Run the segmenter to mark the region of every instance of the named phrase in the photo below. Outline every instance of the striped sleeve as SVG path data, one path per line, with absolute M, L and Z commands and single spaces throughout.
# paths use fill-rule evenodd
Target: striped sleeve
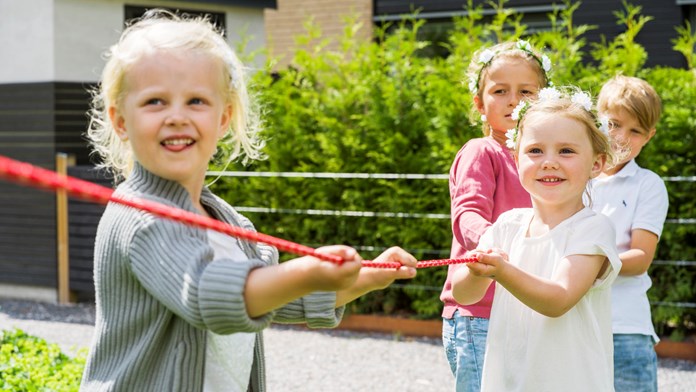
M 229 263 L 222 261 L 213 261 L 214 252 L 207 242 L 207 238 L 202 230 L 195 229 L 159 218 L 153 218 L 137 231 L 130 245 L 130 268 L 146 290 L 174 313 L 195 327 L 210 330 L 216 333 L 247 332 L 259 331 L 269 325 L 271 314 L 255 319 L 250 319 L 247 314 L 243 296 L 244 285 L 251 269 L 265 265 L 262 261 L 252 259 L 241 262 Z

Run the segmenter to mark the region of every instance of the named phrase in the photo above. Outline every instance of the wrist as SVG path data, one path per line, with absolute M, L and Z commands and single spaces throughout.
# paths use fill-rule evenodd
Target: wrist
M 322 273 L 318 269 L 320 266 L 321 261 L 309 256 L 305 256 L 290 260 L 281 264 L 287 267 L 286 273 L 296 277 L 298 285 L 305 288 L 307 292 L 323 291 Z
M 509 280 L 511 274 L 515 267 L 511 265 L 506 261 L 505 261 L 499 265 L 495 272 L 490 278 L 497 282 L 503 283 Z

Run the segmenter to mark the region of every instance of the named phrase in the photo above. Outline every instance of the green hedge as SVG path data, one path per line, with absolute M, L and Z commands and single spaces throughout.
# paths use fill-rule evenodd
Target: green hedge
M 557 84 L 575 84 L 597 93 L 603 82 L 618 72 L 645 78 L 654 85 L 664 102 L 664 113 L 656 135 L 639 158 L 639 163 L 663 176 L 695 176 L 693 132 L 696 127 L 696 81 L 694 70 L 643 67 L 647 54 L 633 39 L 650 17 L 640 15 L 640 8 L 627 5 L 615 15 L 628 28 L 614 40 L 588 46 L 582 35 L 594 26 L 573 26 L 572 15 L 578 4 L 566 3 L 566 9 L 550 14 L 552 31 L 528 34 L 516 15 L 499 4 L 493 20 L 484 23 L 481 8 L 470 8 L 470 15 L 457 19 L 445 42 L 426 42 L 419 33 L 422 21 L 412 20 L 378 29 L 372 43 L 353 39 L 357 26 L 349 21 L 339 50 L 328 50 L 317 27 L 308 22 L 307 34 L 296 39 L 302 48 L 293 58 L 293 67 L 274 73 L 269 70 L 257 74 L 253 82 L 265 109 L 267 149 L 268 159 L 248 167 L 234 166 L 232 170 L 367 173 L 447 173 L 457 151 L 468 139 L 481 136 L 480 126 L 469 121 L 472 98 L 462 80 L 472 52 L 486 42 L 523 38 L 546 48 L 554 64 L 553 78 Z M 214 186 L 214 191 L 234 205 L 287 209 L 335 210 L 449 214 L 449 194 L 446 180 L 370 179 L 222 178 Z M 247 213 L 260 231 L 312 246 L 339 242 L 360 247 L 365 258 L 374 257 L 380 249 L 396 244 L 408 249 L 421 259 L 446 257 L 452 240 L 449 219 L 394 217 L 352 217 L 291 214 Z M 403 313 L 416 318 L 437 318 L 441 310 L 439 291 L 446 275 L 445 267 L 421 270 L 415 280 L 361 298 L 350 307 L 353 312 Z M 650 269 L 655 285 L 649 294 L 652 301 L 691 303 L 695 301 L 696 268 L 657 264 Z M 657 260 L 693 260 L 696 225 L 667 223 L 658 251 Z M 659 306 L 654 308 L 654 320 L 661 333 L 683 333 L 694 328 L 695 308 Z M 671 204 L 668 218 L 694 218 L 694 182 L 667 182 Z M 696 39 L 683 30 L 679 47 L 682 54 Z M 445 52 L 443 56 L 428 55 Z
M 0 330 L 0 392 L 67 392 L 78 391 L 85 363 L 86 350 L 79 351 L 76 357 L 72 358 L 61 352 L 57 344 L 49 344 L 43 339 L 29 335 L 20 330 Z

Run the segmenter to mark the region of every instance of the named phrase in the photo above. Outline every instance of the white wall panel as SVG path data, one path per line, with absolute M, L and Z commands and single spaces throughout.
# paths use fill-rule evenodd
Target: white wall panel
M 103 55 L 110 45 L 116 42 L 123 27 L 123 1 L 67 0 L 56 0 L 55 7 L 55 81 L 80 81 L 93 82 L 97 81 L 104 64 Z
M 53 0 L 0 0 L 0 83 L 15 83 L 49 81 L 54 79 L 53 69 L 54 55 Z
M 125 0 L 0 0 L 0 84 L 55 81 L 66 82 L 96 82 L 104 65 L 103 55 L 111 44 L 116 42 L 123 27 Z M 263 9 L 187 2 L 154 0 L 130 0 L 128 5 L 160 6 L 225 13 L 229 42 L 235 50 L 241 40 L 240 35 L 249 36 L 247 52 L 256 51 L 265 45 Z M 265 59 L 259 55 L 250 67 L 259 69 Z

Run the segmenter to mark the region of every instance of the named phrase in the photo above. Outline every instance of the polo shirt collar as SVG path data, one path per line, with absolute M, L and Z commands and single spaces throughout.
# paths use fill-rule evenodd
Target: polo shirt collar
M 636 174 L 640 168 L 635 161 L 635 159 L 633 159 L 625 165 L 620 171 L 613 175 L 616 177 L 630 177 Z

